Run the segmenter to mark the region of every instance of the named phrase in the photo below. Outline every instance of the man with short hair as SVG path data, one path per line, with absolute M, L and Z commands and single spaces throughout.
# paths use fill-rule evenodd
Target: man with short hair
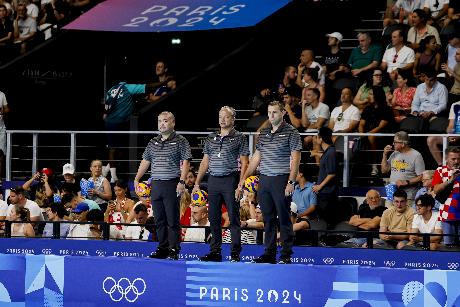
M 268 117 L 271 124 L 269 128 L 262 129 L 256 146 L 256 150 L 251 159 L 249 166 L 242 179 L 244 180 L 255 172 L 256 168 L 260 165 L 260 170 L 259 197 L 264 220 L 265 238 L 265 253 L 252 261 L 256 263 L 275 263 L 277 250 L 276 243 L 277 215 L 278 217 L 282 248 L 279 263 L 286 264 L 291 263 L 292 246 L 294 240 L 294 236 L 289 209 L 290 200 L 288 199 L 292 194 L 295 185 L 300 159 L 300 153 L 302 146 L 299 132 L 292 126 L 283 121 L 283 117 L 286 112 L 283 104 L 277 101 L 272 101 L 268 107 Z
M 318 62 L 314 61 L 315 58 L 313 50 L 309 49 L 304 49 L 301 53 L 300 58 L 300 62 L 298 66 L 297 78 L 296 83 L 299 87 L 303 87 L 302 81 L 303 71 L 307 68 L 318 68 L 318 76 L 319 84 L 322 86 L 326 85 L 325 84 L 325 72 L 322 67 Z
M 208 183 L 209 217 L 211 228 L 211 240 L 210 244 L 211 250 L 208 254 L 200 258 L 201 261 L 222 261 L 221 249 L 222 241 L 222 229 L 221 225 L 222 217 L 222 213 L 221 209 L 223 201 L 227 209 L 230 221 L 229 227 L 231 235 L 231 262 L 240 262 L 241 242 L 241 232 L 239 208 L 239 202 L 236 198 L 240 195 L 240 191 L 243 187 L 244 181 L 243 177 L 248 165 L 249 158 L 249 151 L 247 138 L 241 132 L 237 131 L 234 127 L 236 112 L 233 108 L 224 105 L 219 112 L 219 121 L 220 131 L 212 133 L 206 138 L 203 151 L 204 155 L 200 165 L 198 173 L 193 190 L 195 192 L 200 190 L 200 184 L 206 172 L 209 171 Z M 239 159 L 241 167 L 237 164 Z
M 297 206 L 297 210 L 296 214 L 300 217 L 304 217 L 308 219 L 316 217 L 315 209 L 317 205 L 317 196 L 312 190 L 314 183 L 307 180 L 308 173 L 306 165 L 299 165 L 299 171 L 296 178 L 297 183 L 295 186 L 292 196 L 292 200 Z
M 442 229 L 441 223 L 438 219 L 439 215 L 439 212 L 433 212 L 432 210 L 435 204 L 435 200 L 432 196 L 428 194 L 424 194 L 417 198 L 415 202 L 416 210 L 416 214 L 413 220 L 410 232 L 413 233 L 420 233 L 439 234 L 439 236 L 430 236 L 429 243 L 430 250 L 437 250 L 441 241 Z M 409 243 L 407 243 L 407 246 L 416 247 L 421 247 L 423 240 L 423 236 L 411 235 L 409 237 Z
M 377 248 L 393 248 L 400 249 L 404 247 L 409 238 L 409 234 L 391 234 L 391 232 L 400 233 L 409 233 L 411 230 L 413 220 L 415 212 L 412 207 L 409 207 L 407 203 L 407 194 L 404 190 L 398 189 L 393 193 L 393 206 L 384 211 L 380 223 L 379 235 L 380 239 L 374 239 L 374 246 Z M 387 234 L 383 234 L 382 232 L 388 232 Z
M 130 223 L 137 226 L 129 226 L 126 228 L 125 237 L 126 240 L 130 240 L 147 241 L 149 237 L 150 233 L 145 227 L 148 215 L 147 208 L 144 204 L 138 204 L 134 209 L 135 217 L 135 221 Z
M 28 44 L 31 40 L 35 38 L 37 31 L 37 23 L 35 19 L 27 15 L 27 10 L 24 4 L 20 4 L 17 8 L 17 16 L 13 24 L 14 30 L 15 43 L 20 43 L 20 53 L 23 54 L 26 52 Z
M 328 127 L 334 132 L 339 133 L 343 133 L 354 132 L 358 127 L 361 116 L 358 108 L 353 105 L 353 91 L 349 88 L 346 87 L 342 89 L 340 100 L 341 100 L 341 105 L 334 108 L 331 114 L 329 121 Z M 337 137 L 333 137 L 333 141 L 336 141 Z
M 151 170 L 152 184 L 155 188 L 151 191 L 151 200 L 159 244 L 157 249 L 150 257 L 152 258 L 178 260 L 178 256 L 180 248 L 180 240 L 179 203 L 178 196 L 184 192 L 185 188 L 185 178 L 188 172 L 190 163 L 189 161 L 192 157 L 189 143 L 186 138 L 178 134 L 174 131 L 175 123 L 175 118 L 173 114 L 165 111 L 159 114 L 158 119 L 158 127 L 159 135 L 151 139 L 144 152 L 134 182 L 135 191 L 142 177 L 150 166 Z
M 353 76 L 358 77 L 363 80 L 367 77 L 367 73 L 378 67 L 382 56 L 382 52 L 380 47 L 376 44 L 371 44 L 371 37 L 369 32 L 361 32 L 356 36 L 360 45 L 353 49 L 347 63 L 351 66 L 351 72 Z
M 382 59 L 381 68 L 383 71 L 387 71 L 394 80 L 396 79 L 397 75 L 391 74 L 393 72 L 397 72 L 397 69 L 408 70 L 412 70 L 415 60 L 415 55 L 414 50 L 406 46 L 404 39 L 404 34 L 401 29 L 395 29 L 391 34 L 392 47 L 387 49 L 384 54 Z
M 8 208 L 6 216 L 6 220 L 10 220 L 10 215 L 15 205 L 21 208 L 27 208 L 30 212 L 30 221 L 34 222 L 35 221 L 43 221 L 44 219 L 43 214 L 41 209 L 36 202 L 30 200 L 26 198 L 25 194 L 25 190 L 21 187 L 18 187 L 10 189 L 10 193 L 9 198 L 11 203 Z
M 424 71 L 425 78 L 425 82 L 418 85 L 412 101 L 411 110 L 412 115 L 421 117 L 426 122 L 437 116 L 446 109 L 448 100 L 448 91 L 445 85 L 437 81 L 437 72 L 433 69 L 428 69 Z
M 195 226 L 198 228 L 188 228 L 185 234 L 184 241 L 189 242 L 207 242 L 206 233 L 206 228 L 199 228 L 196 226 L 206 227 L 210 227 L 210 222 L 208 218 L 208 209 L 206 204 L 202 205 L 194 204 L 192 200 L 191 214 L 194 222 L 191 226 Z M 207 257 L 208 258 L 202 259 L 199 260 L 203 261 L 219 261 L 219 259 Z M 205 256 L 200 258 L 203 258 L 207 256 Z
M 396 184 L 398 188 L 403 189 L 407 194 L 407 199 L 412 201 L 414 198 L 417 191 L 417 185 L 421 182 L 422 174 L 425 169 L 425 164 L 422 155 L 416 150 L 410 147 L 410 141 L 409 136 L 405 131 L 400 131 L 395 134 L 393 144 L 385 146 L 383 153 L 381 164 L 381 169 L 383 174 L 390 172 L 390 182 Z M 389 153 L 392 151 L 394 146 L 394 152 L 388 157 Z
M 8 18 L 7 8 L 4 4 L 0 4 L 0 47 L 3 47 L 11 44 L 11 43 L 13 39 L 13 24 L 10 18 Z M 1 51 L 6 51 L 4 50 L 6 49 L 2 48 Z

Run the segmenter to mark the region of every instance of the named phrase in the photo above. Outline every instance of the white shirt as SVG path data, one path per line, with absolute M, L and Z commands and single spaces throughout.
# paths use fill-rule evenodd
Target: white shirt
M 334 122 L 333 132 L 334 130 L 334 132 L 342 130 L 349 128 L 351 121 L 359 121 L 361 116 L 359 110 L 356 106 L 352 105 L 350 105 L 343 113 L 342 117 L 340 121 L 338 119 L 339 116 L 342 112 L 342 106 L 337 107 L 333 110 L 331 114 L 331 118 Z
M 413 219 L 412 226 L 413 229 L 418 229 L 420 233 L 434 233 L 434 230 L 442 230 L 441 221 L 438 221 L 439 212 L 437 211 L 433 211 L 430 219 L 426 224 L 422 216 L 418 214 L 415 215 Z
M 436 17 L 442 9 L 443 8 L 445 4 L 449 4 L 449 0 L 426 0 L 424 6 L 424 8 L 429 8 L 432 17 Z M 438 6 L 437 7 L 435 6 L 436 2 L 438 2 Z
M 42 211 L 38 204 L 30 200 L 28 198 L 24 207 L 28 209 L 30 212 L 30 216 L 31 218 L 39 216 L 37 217 L 39 217 L 38 221 L 44 221 L 44 219 Z M 9 221 L 14 205 L 12 204 L 10 204 L 7 211 L 7 218 Z
M 38 6 L 32 3 L 31 3 L 26 7 L 27 9 L 27 15 L 33 18 L 37 18 L 38 16 L 39 10 Z
M 184 241 L 193 242 L 205 242 L 205 228 L 187 228 L 186 235 L 185 233 Z M 195 223 L 190 226 L 201 226 L 197 224 L 199 223 Z M 210 226 L 210 224 L 209 219 L 207 223 L 205 226 Z
M 320 101 L 318 105 L 314 110 L 311 105 L 305 107 L 306 111 L 307 117 L 310 123 L 316 123 L 320 117 L 326 119 L 325 124 L 324 122 L 323 126 L 327 126 L 330 115 L 329 106 L 321 102 Z M 318 130 L 316 129 L 306 129 L 305 132 L 315 132 Z
M 147 241 L 150 233 L 145 227 L 137 226 L 124 226 L 126 227 L 125 234 L 125 238 L 127 239 L 138 240 Z M 142 230 L 143 228 L 143 232 L 142 237 L 140 240 L 139 237 Z M 134 224 L 135 225 L 139 223 L 136 221 L 134 221 L 130 224 Z
M 90 229 L 90 225 L 88 224 L 71 224 L 69 228 L 69 232 L 67 236 L 67 239 L 71 239 L 86 240 L 91 236 Z
M 415 55 L 414 50 L 404 45 L 397 53 L 395 47 L 392 47 L 386 50 L 381 61 L 387 63 L 387 72 L 389 73 L 398 68 L 402 68 L 411 63 L 415 63 Z

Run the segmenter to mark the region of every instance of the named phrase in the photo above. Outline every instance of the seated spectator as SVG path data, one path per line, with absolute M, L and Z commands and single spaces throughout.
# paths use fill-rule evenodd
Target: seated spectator
M 371 134 L 376 133 L 382 133 L 391 132 L 394 126 L 393 121 L 393 116 L 391 108 L 388 106 L 384 90 L 381 86 L 373 86 L 372 91 L 369 95 L 370 104 L 364 108 L 359 124 L 358 131 L 361 133 L 367 133 Z M 370 136 L 360 138 L 367 138 L 371 152 L 372 160 L 372 168 L 371 175 L 374 176 L 378 175 L 377 160 L 378 162 L 377 153 L 378 145 L 377 141 L 379 137 L 368 135 Z
M 62 174 L 65 181 L 61 183 L 60 190 L 64 189 L 66 193 L 71 193 L 80 195 L 81 193 L 80 181 L 77 178 L 75 172 L 75 168 L 72 164 L 68 163 L 67 163 L 63 166 L 63 170 Z
M 145 224 L 148 216 L 147 208 L 144 204 L 139 204 L 134 208 L 135 216 L 135 220 L 130 224 L 132 225 L 126 227 L 125 236 L 125 240 L 132 240 L 147 241 L 149 237 L 150 232 L 145 228 Z M 130 226 L 135 224 L 137 226 Z
M 244 244 L 256 244 L 257 234 L 258 233 L 254 230 L 241 229 L 241 243 Z M 239 212 L 240 210 L 240 217 L 241 227 L 244 228 L 247 226 L 247 221 L 251 218 L 250 213 L 249 206 L 241 206 Z M 231 235 L 229 229 L 228 229 L 223 232 L 222 242 L 225 243 L 231 243 Z
M 209 227 L 210 223 L 208 218 L 207 197 L 207 193 L 202 190 L 202 195 L 206 195 L 205 199 L 200 199 L 200 197 L 194 197 L 192 194 L 192 209 L 191 207 L 192 222 L 191 226 L 196 228 L 188 228 L 185 234 L 184 241 L 193 242 L 206 242 L 210 238 L 206 238 L 206 229 L 202 227 Z M 197 226 L 203 226 L 198 228 Z
M 53 238 L 53 222 L 60 222 L 65 221 L 64 218 L 66 211 L 62 204 L 53 202 L 45 209 L 48 218 L 48 222 L 45 226 L 42 237 L 49 238 Z M 66 238 L 69 232 L 70 224 L 66 223 L 60 223 L 60 238 Z
M 32 198 L 37 204 L 41 207 L 45 206 L 53 201 L 53 195 L 59 192 L 54 182 L 54 178 L 52 169 L 48 168 L 43 168 L 42 170 L 36 173 L 27 181 L 21 186 L 25 191 L 29 191 Z
M 374 239 L 374 248 L 402 249 L 407 243 L 410 235 L 392 234 L 392 232 L 397 233 L 410 233 L 415 212 L 412 208 L 407 205 L 407 194 L 404 190 L 398 189 L 393 193 L 393 206 L 384 211 L 380 222 L 379 239 Z M 386 231 L 386 234 L 381 233 Z
M 4 221 L 6 218 L 7 217 L 8 205 L 3 199 L 3 195 L 0 191 L 0 234 L 3 234 L 4 230 L 4 223 L 1 221 Z
M 95 224 L 90 224 L 88 238 L 91 239 L 98 239 L 98 240 L 102 239 L 102 226 L 100 223 L 104 221 L 104 215 L 101 210 L 97 209 L 92 209 L 88 211 L 87 217 L 87 221 L 90 222 L 95 222 Z
M 414 216 L 410 232 L 415 233 L 439 234 L 439 236 L 430 236 L 429 239 L 430 242 L 429 247 L 430 250 L 437 250 L 441 241 L 442 237 L 442 228 L 441 223 L 438 219 L 439 215 L 439 211 L 434 211 L 432 210 L 435 204 L 435 200 L 432 196 L 428 194 L 424 194 L 417 198 L 415 203 L 416 205 L 416 215 Z M 421 248 L 423 244 L 423 237 L 421 236 L 411 234 L 409 237 L 409 241 L 406 246 L 413 248 Z
M 300 62 L 297 68 L 298 72 L 296 81 L 297 85 L 303 88 L 304 86 L 302 79 L 304 75 L 304 70 L 307 68 L 317 68 L 318 70 L 318 74 L 317 79 L 318 79 L 321 86 L 325 86 L 325 73 L 322 67 L 318 62 L 314 61 L 315 58 L 313 50 L 309 49 L 304 49 L 301 53 L 300 58 Z
M 294 241 L 296 245 L 304 245 L 309 242 L 310 236 L 309 238 L 309 233 L 303 231 L 310 228 L 310 225 L 308 220 L 306 217 L 302 217 L 298 216 L 298 211 L 297 206 L 295 203 L 291 202 L 290 209 L 290 216 L 292 224 L 295 237 Z M 280 232 L 278 230 L 277 237 L 279 241 L 280 236 Z
M 50 0 L 46 3 L 42 2 L 42 7 L 41 11 L 42 13 L 40 17 L 39 25 L 45 25 L 43 24 L 53 25 L 57 25 L 59 28 L 65 25 L 69 20 L 69 10 L 70 8 L 69 3 L 65 0 Z
M 24 4 L 19 4 L 17 8 L 17 16 L 13 24 L 14 28 L 14 35 L 15 41 L 13 42 L 20 45 L 20 53 L 23 54 L 26 52 L 29 47 L 29 45 L 36 36 L 37 30 L 37 24 L 36 19 L 27 15 L 27 10 Z
M 384 201 L 381 197 L 378 191 L 371 189 L 366 194 L 366 198 L 362 204 L 359 207 L 357 214 L 352 216 L 348 222 L 349 225 L 352 226 L 351 230 L 360 231 L 367 231 L 378 230 L 383 212 L 387 209 Z M 340 244 L 341 247 L 359 247 L 363 246 L 366 242 L 366 238 L 356 234 L 354 237 Z
M 422 174 L 422 186 L 417 192 L 415 196 L 415 200 L 421 196 L 426 194 L 430 195 L 434 198 L 436 195 L 433 188 L 432 182 L 435 171 L 433 170 L 425 170 Z M 435 201 L 434 205 L 432 209 L 435 211 L 439 211 L 440 204 L 439 201 L 435 199 Z M 412 206 L 415 211 L 416 209 L 415 204 L 415 202 L 413 206 Z
M 382 60 L 381 67 L 382 71 L 385 71 L 389 73 L 392 80 L 395 80 L 397 76 L 393 72 L 397 70 L 398 68 L 404 70 L 412 70 L 414 65 L 415 57 L 414 50 L 409 47 L 405 46 L 405 40 L 403 31 L 400 29 L 396 29 L 391 33 L 391 37 L 392 47 L 387 49 L 384 54 Z
M 20 222 L 22 223 L 13 223 L 11 227 L 11 237 L 35 237 L 35 233 L 33 227 L 30 223 L 30 211 L 26 208 L 17 206 L 13 206 L 11 211 L 9 221 Z
M 264 224 L 262 212 L 259 204 L 255 208 L 255 218 L 248 219 L 248 220 L 240 226 L 252 229 L 258 229 L 263 230 L 264 228 Z
M 414 50 L 417 50 L 421 45 L 421 41 L 429 37 L 433 37 L 435 41 L 434 46 L 434 51 L 441 46 L 441 42 L 438 30 L 434 27 L 427 24 L 428 20 L 428 14 L 422 9 L 415 9 L 412 14 L 412 18 L 413 26 L 408 30 L 407 38 L 408 46 Z M 424 45 L 428 45 L 430 41 L 426 40 Z M 419 51 L 423 52 L 423 48 Z
M 304 69 L 302 77 L 302 99 L 305 97 L 307 88 L 308 89 L 312 89 L 314 88 L 318 89 L 320 94 L 318 99 L 321 103 L 325 101 L 325 87 L 319 83 L 318 74 L 318 67 L 312 68 L 308 68 L 308 67 Z
M 390 102 L 392 97 L 391 91 L 389 86 L 387 86 L 386 81 L 385 74 L 379 69 L 375 69 L 372 73 L 367 79 L 365 83 L 360 87 L 352 103 L 362 112 L 366 106 L 371 105 L 371 99 L 370 94 L 372 94 L 372 88 L 375 86 L 381 86 L 383 89 L 385 94 L 388 99 L 388 102 Z
M 423 9 L 424 0 L 397 0 L 396 2 L 392 2 L 391 5 L 388 5 L 385 15 L 385 18 L 391 20 L 395 19 L 401 24 L 407 24 L 412 25 L 412 12 L 417 9 Z M 389 20 L 386 20 L 386 23 L 389 23 Z
M 358 126 L 360 118 L 360 114 L 359 109 L 352 104 L 353 100 L 353 91 L 349 88 L 343 88 L 341 95 L 341 105 L 333 109 L 329 122 L 328 126 L 333 132 L 338 133 L 343 133 L 354 132 Z M 333 137 L 334 143 L 337 137 Z
M 27 208 L 30 213 L 30 221 L 35 222 L 39 221 L 43 221 L 44 219 L 41 208 L 39 207 L 37 203 L 26 198 L 25 194 L 25 190 L 21 187 L 18 187 L 10 189 L 9 201 L 10 199 L 10 204 L 7 211 L 6 218 L 7 220 L 11 220 L 11 213 L 14 207 L 16 206 L 20 208 Z
M 153 92 L 148 94 L 147 98 L 147 102 L 150 102 L 148 103 L 154 102 L 167 95 L 173 91 L 177 88 L 177 83 L 173 76 L 169 76 L 167 81 L 166 84 L 161 86 Z
M 424 72 L 428 70 L 434 70 L 436 74 L 440 71 L 441 65 L 441 55 L 437 49 L 437 45 L 435 37 L 430 34 L 420 41 L 420 46 L 415 56 L 415 60 L 414 64 L 413 73 L 419 83 L 424 83 L 426 76 Z
M 414 97 L 411 108 L 411 114 L 420 117 L 427 123 L 434 117 L 438 116 L 447 108 L 448 93 L 447 88 L 442 83 L 438 82 L 436 73 L 433 69 L 429 69 L 424 72 L 425 76 L 425 82 L 418 85 Z
M 305 92 L 305 96 L 302 101 L 302 117 L 301 121 L 302 125 L 305 129 L 305 132 L 312 132 L 317 133 L 319 128 L 323 127 L 328 125 L 328 121 L 330 117 L 329 107 L 325 104 L 319 101 L 319 90 L 315 88 L 311 89 L 307 89 Z M 304 146 L 308 149 L 312 149 L 317 152 L 320 150 L 313 141 L 313 136 L 306 136 L 304 140 Z
M 378 67 L 382 57 L 382 52 L 381 47 L 377 44 L 371 44 L 371 37 L 369 32 L 360 32 L 357 36 L 359 42 L 359 46 L 355 47 L 352 51 L 350 56 L 348 60 L 348 64 L 350 65 L 352 75 L 359 78 L 363 82 L 369 73 L 373 70 Z
M 72 239 L 87 240 L 90 236 L 90 224 L 71 224 L 69 228 L 69 232 L 66 239 Z M 88 204 L 82 202 L 77 205 L 72 211 L 73 215 L 73 221 L 78 222 L 87 222 L 87 215 L 89 211 L 89 207 Z
M 308 175 L 309 173 L 305 164 L 300 165 L 298 173 L 296 179 L 297 184 L 295 186 L 292 196 L 292 201 L 296 206 L 296 215 L 300 218 L 313 219 L 317 217 L 315 211 L 317 204 L 317 195 L 312 190 L 314 183 L 307 180 Z
M 460 100 L 460 45 L 459 48 L 456 48 L 454 56 L 454 63 L 453 68 L 450 68 L 450 65 L 446 64 L 447 63 L 441 65 L 442 70 L 445 71 L 446 76 L 449 81 L 453 79 L 453 83 L 449 91 L 449 96 L 448 100 L 449 106 L 456 102 Z
M 121 213 L 122 219 L 124 221 L 126 221 L 130 213 L 134 207 L 134 202 L 129 196 L 128 186 L 126 182 L 121 180 L 117 180 L 114 184 L 113 189 L 115 196 L 113 203 L 114 207 L 109 211 L 117 212 Z
M 399 123 L 411 113 L 411 108 L 413 99 L 415 94 L 416 88 L 412 83 L 412 77 L 410 71 L 406 70 L 398 70 L 398 76 L 396 82 L 397 88 L 394 89 L 393 93 L 393 97 L 390 105 L 392 108 L 395 121 Z
M 415 194 L 422 177 L 422 173 L 425 169 L 425 164 L 422 155 L 416 150 L 410 147 L 410 141 L 409 136 L 405 131 L 400 131 L 395 134 L 393 144 L 385 146 L 381 164 L 381 170 L 382 174 L 390 173 L 390 182 L 396 184 L 398 188 L 404 190 L 405 194 L 404 201 L 409 200 L 411 204 L 415 198 Z M 393 149 L 394 145 L 394 151 L 388 158 L 388 155 Z
M 112 200 L 112 190 L 109 182 L 102 174 L 102 161 L 98 160 L 92 160 L 90 168 L 91 172 L 91 176 L 88 180 L 94 187 L 89 189 L 87 198 L 96 202 L 100 206 L 103 211 L 105 211 L 107 207 L 107 201 Z
M 343 39 L 343 35 L 338 32 L 332 32 L 334 33 L 326 34 L 326 37 L 328 37 L 328 49 L 322 56 L 322 60 L 323 70 L 325 71 L 326 79 L 326 84 L 328 84 L 328 81 L 332 81 L 336 79 L 336 74 L 338 76 L 346 70 L 346 63 L 345 52 L 341 48 L 341 44 Z M 325 100 L 321 100 L 322 102 Z

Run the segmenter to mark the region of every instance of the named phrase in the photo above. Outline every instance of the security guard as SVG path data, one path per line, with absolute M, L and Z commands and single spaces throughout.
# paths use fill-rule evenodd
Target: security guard
M 252 261 L 256 263 L 276 263 L 277 216 L 278 216 L 282 247 L 279 263 L 286 264 L 291 262 L 291 258 L 294 235 L 290 214 L 290 203 L 300 162 L 300 152 L 302 147 L 300 135 L 294 127 L 284 122 L 283 117 L 286 112 L 283 104 L 277 101 L 272 101 L 268 107 L 268 115 L 271 126 L 261 130 L 255 152 L 252 157 L 244 177 L 245 178 L 253 174 L 260 163 L 259 202 L 261 206 L 264 221 L 265 241 L 265 253 Z
M 211 234 L 211 252 L 199 259 L 202 261 L 214 261 L 218 262 L 222 261 L 221 248 L 222 243 L 221 212 L 222 199 L 227 207 L 230 221 L 231 243 L 231 262 L 240 262 L 241 242 L 241 232 L 239 208 L 239 195 L 244 181 L 242 177 L 247 168 L 249 159 L 249 152 L 247 139 L 242 133 L 235 130 L 234 126 L 236 111 L 232 108 L 224 105 L 219 112 L 219 117 L 220 133 L 212 133 L 206 138 L 203 151 L 204 155 L 200 165 L 194 188 L 194 192 L 200 189 L 200 183 L 206 173 L 209 169 L 208 187 L 209 215 Z M 238 170 L 238 158 L 240 159 L 241 167 L 241 174 Z
M 162 112 L 158 117 L 158 127 L 159 135 L 151 139 L 142 156 L 142 160 L 139 166 L 134 183 L 136 191 L 139 182 L 151 164 L 152 189 L 151 196 L 153 213 L 155 217 L 156 230 L 159 243 L 157 250 L 149 257 L 153 258 L 178 260 L 180 238 L 179 205 L 178 197 L 185 189 L 185 178 L 188 172 L 190 164 L 189 161 L 192 157 L 189 143 L 183 136 L 179 135 L 174 131 L 175 121 L 174 115 L 170 112 Z M 182 169 L 179 167 L 182 161 Z

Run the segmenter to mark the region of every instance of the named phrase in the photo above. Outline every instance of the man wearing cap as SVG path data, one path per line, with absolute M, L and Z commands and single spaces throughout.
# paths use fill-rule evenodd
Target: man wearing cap
M 249 166 L 244 176 L 246 178 L 254 173 L 257 167 L 260 166 L 259 198 L 264 219 L 265 241 L 265 253 L 252 261 L 256 263 L 276 263 L 276 244 L 277 215 L 278 217 L 282 248 L 279 262 L 284 264 L 291 263 L 292 246 L 294 239 L 294 235 L 289 211 L 290 199 L 294 188 L 300 160 L 300 152 L 302 148 L 302 143 L 298 130 L 282 120 L 285 113 L 284 105 L 277 101 L 272 101 L 268 107 L 268 113 L 271 126 L 261 131 L 256 147 L 256 150 L 250 161 Z
M 343 37 L 341 33 L 337 32 L 334 32 L 326 35 L 328 38 L 328 45 L 329 49 L 323 54 L 322 59 L 322 64 L 327 78 L 326 85 L 329 79 L 331 81 L 336 79 L 336 73 L 338 78 L 339 77 L 338 73 L 344 71 L 347 59 L 344 51 L 340 47 Z
M 158 127 L 159 135 L 151 139 L 144 152 L 134 182 L 135 189 L 137 190 L 139 182 L 150 166 L 151 170 L 152 186 L 156 187 L 151 192 L 152 207 L 154 215 L 158 239 L 158 249 L 149 257 L 160 259 L 166 259 L 177 260 L 180 248 L 179 198 L 185 189 L 185 179 L 188 172 L 190 163 L 189 161 L 192 157 L 189 143 L 186 138 L 178 134 L 174 131 L 175 123 L 175 118 L 173 114 L 165 111 L 159 114 L 158 119 Z
M 69 230 L 67 237 L 67 239 L 73 239 L 88 240 L 90 232 L 90 224 L 71 224 Z M 81 202 L 72 210 L 73 216 L 74 217 L 73 221 L 78 222 L 87 222 L 87 215 L 90 209 L 87 203 Z
M 244 182 L 243 175 L 247 168 L 249 152 L 247 138 L 240 132 L 235 130 L 234 125 L 236 113 L 234 109 L 225 105 L 219 112 L 219 121 L 220 129 L 219 133 L 212 133 L 206 138 L 203 151 L 204 155 L 200 165 L 197 177 L 193 191 L 197 191 L 206 172 L 209 171 L 208 185 L 209 211 L 209 217 L 212 237 L 210 242 L 211 252 L 199 259 L 202 261 L 222 261 L 221 249 L 222 241 L 221 216 L 222 215 L 221 208 L 222 201 L 225 203 L 230 220 L 230 224 L 229 228 L 231 233 L 231 262 L 240 262 L 241 242 L 241 232 L 239 208 L 239 198 Z M 241 173 L 239 169 L 238 159 L 241 164 Z
M 62 182 L 60 189 L 63 192 L 71 192 L 75 194 L 80 194 L 81 189 L 79 183 L 76 179 L 75 172 L 75 168 L 72 164 L 68 163 L 63 166 L 63 169 L 62 174 L 64 178 L 64 182 Z

